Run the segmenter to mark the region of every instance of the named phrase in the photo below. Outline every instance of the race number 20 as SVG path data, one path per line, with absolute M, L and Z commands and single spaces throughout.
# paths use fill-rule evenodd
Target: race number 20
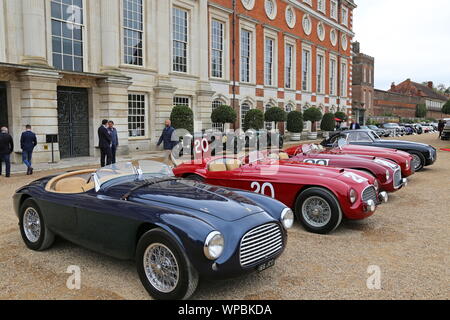
M 259 194 L 271 196 L 273 198 L 275 198 L 275 191 L 273 185 L 270 183 L 263 183 L 262 185 L 258 182 L 253 182 L 251 185 L 251 187 L 252 191 Z M 269 189 L 270 193 L 271 194 L 266 194 L 266 189 Z

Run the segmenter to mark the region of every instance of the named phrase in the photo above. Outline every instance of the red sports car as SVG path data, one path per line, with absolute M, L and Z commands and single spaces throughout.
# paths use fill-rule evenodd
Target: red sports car
M 263 152 L 270 158 L 279 160 L 281 164 L 307 164 L 325 166 L 363 171 L 370 174 L 376 178 L 380 184 L 380 189 L 387 192 L 395 192 L 407 185 L 407 178 L 402 178 L 401 167 L 394 162 L 380 158 L 368 157 L 366 158 L 349 155 L 327 154 L 321 153 L 321 146 L 312 144 L 302 146 L 302 152 L 289 158 L 288 154 L 283 152 Z
M 219 156 L 202 159 L 194 163 L 190 162 L 182 164 L 173 170 L 176 176 L 201 181 L 209 184 L 252 191 L 256 193 L 271 196 L 293 209 L 297 217 L 308 231 L 321 234 L 329 233 L 337 228 L 344 217 L 353 220 L 365 219 L 374 213 L 378 204 L 388 199 L 386 192 L 379 192 L 378 182 L 373 176 L 359 171 L 320 166 L 302 165 L 285 165 L 276 160 L 266 158 L 254 159 L 250 156 L 240 159 L 228 158 Z
M 377 158 L 382 158 L 394 162 L 400 166 L 402 175 L 405 179 L 415 173 L 412 164 L 413 157 L 408 153 L 399 150 L 375 147 L 364 146 L 356 145 L 342 144 L 338 147 L 322 149 L 319 153 L 327 155 L 352 155 L 354 156 L 372 159 Z M 286 149 L 285 152 L 291 157 L 302 154 L 303 150 L 303 144 Z

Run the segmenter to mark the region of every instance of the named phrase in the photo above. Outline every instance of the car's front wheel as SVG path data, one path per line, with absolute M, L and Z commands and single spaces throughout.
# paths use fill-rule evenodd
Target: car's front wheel
M 198 273 L 192 265 L 184 252 L 177 243 L 168 233 L 161 229 L 153 229 L 144 234 L 139 241 L 136 254 L 137 270 L 142 283 L 145 288 L 152 297 L 159 300 L 181 300 L 188 299 L 195 291 L 197 287 L 199 279 Z
M 414 151 L 409 151 L 409 152 L 413 158 L 412 163 L 415 169 L 415 172 L 419 172 L 420 171 L 424 168 L 426 160 L 422 153 Z
M 297 218 L 302 224 L 307 231 L 319 234 L 327 234 L 335 230 L 341 223 L 343 216 L 339 203 L 335 196 L 328 190 L 321 188 L 313 187 L 315 188 L 310 188 L 304 191 L 298 196 L 295 207 L 296 214 Z
M 36 202 L 33 199 L 29 198 L 21 205 L 20 210 L 19 223 L 21 235 L 24 242 L 29 249 L 36 251 L 43 251 L 49 248 L 54 242 L 55 236 L 53 232 L 48 229 L 40 209 Z

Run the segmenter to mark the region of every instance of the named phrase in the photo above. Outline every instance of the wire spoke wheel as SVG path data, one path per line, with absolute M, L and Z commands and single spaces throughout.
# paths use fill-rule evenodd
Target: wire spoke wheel
M 41 234 L 41 223 L 39 215 L 35 208 L 30 207 L 25 210 L 25 212 L 23 218 L 23 229 L 26 237 L 31 243 L 35 243 L 38 242 Z
M 321 228 L 325 226 L 330 222 L 332 214 L 331 208 L 327 201 L 320 197 L 315 196 L 309 198 L 305 200 L 302 206 L 302 214 L 305 221 L 312 226 L 317 228 Z
M 178 263 L 172 251 L 164 245 L 160 243 L 153 243 L 145 251 L 143 259 L 144 269 L 148 280 L 154 288 L 163 293 L 170 293 L 177 287 L 180 277 L 180 272 Z
M 417 168 L 418 169 L 422 166 L 422 162 L 420 158 L 417 154 L 411 154 L 413 158 L 412 163 L 412 164 L 416 170 L 417 172 Z

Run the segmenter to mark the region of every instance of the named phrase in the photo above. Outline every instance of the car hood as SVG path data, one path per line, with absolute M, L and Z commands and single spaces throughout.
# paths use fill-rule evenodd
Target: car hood
M 262 174 L 268 175 L 272 174 L 276 175 L 281 174 L 293 174 L 310 175 L 326 177 L 332 178 L 336 178 L 340 176 L 344 170 L 332 167 L 328 167 L 317 165 L 310 164 L 306 164 L 301 162 L 289 162 L 279 161 L 278 164 L 280 165 L 272 165 L 277 162 L 275 161 L 271 164 L 267 163 L 261 164 L 259 168 Z
M 407 146 L 420 146 L 426 148 L 431 148 L 431 146 L 426 144 L 408 141 L 398 140 L 386 140 L 380 139 L 382 140 L 377 140 L 376 143 L 382 144 L 388 146 L 393 146 L 393 147 L 397 146 L 397 147 L 402 145 Z
M 224 188 L 204 184 L 187 180 L 175 180 L 163 182 L 147 187 L 142 188 L 134 192 L 130 201 L 134 200 L 141 203 L 148 201 L 150 205 L 156 203 L 169 206 L 178 209 L 189 209 L 227 221 L 234 221 L 239 220 L 253 214 L 265 211 L 253 201 L 237 193 Z

